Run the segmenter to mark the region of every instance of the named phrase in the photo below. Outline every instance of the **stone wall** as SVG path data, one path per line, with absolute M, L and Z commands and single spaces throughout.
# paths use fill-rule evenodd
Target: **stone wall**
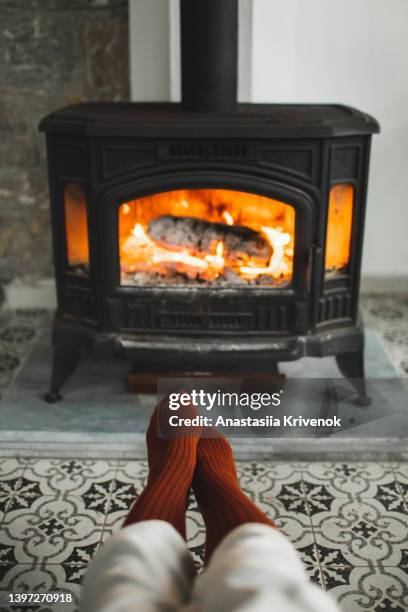
M 129 96 L 128 55 L 128 13 L 127 0 L 0 0 L 0 276 L 0 288 L 13 281 L 30 285 L 39 279 L 52 276 L 51 237 L 50 232 L 44 136 L 37 131 L 39 121 L 44 115 L 63 106 L 85 100 L 126 100 Z

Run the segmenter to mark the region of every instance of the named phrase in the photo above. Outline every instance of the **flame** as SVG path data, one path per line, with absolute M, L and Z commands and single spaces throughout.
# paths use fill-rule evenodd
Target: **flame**
M 350 184 L 339 184 L 332 187 L 330 191 L 329 200 L 328 220 L 326 246 L 325 268 L 329 271 L 336 270 L 340 270 L 346 267 L 349 262 L 352 226 L 354 195 L 354 187 Z
M 71 182 L 65 185 L 64 192 L 65 221 L 67 241 L 67 257 L 69 266 L 76 266 L 81 265 L 88 266 L 89 262 L 88 228 L 87 217 L 87 204 L 85 190 L 83 184 Z
M 136 259 L 135 263 L 129 265 L 129 271 L 143 271 L 148 268 L 149 264 L 157 265 L 159 269 L 165 269 L 166 265 L 174 264 L 178 271 L 185 272 L 190 276 L 194 277 L 198 272 L 205 271 L 209 268 L 209 264 L 203 259 L 190 255 L 187 250 L 179 251 L 171 251 L 160 247 L 154 243 L 146 233 L 142 225 L 137 222 L 131 233 L 132 234 L 123 246 L 123 253 L 133 255 L 136 251 L 139 255 L 139 263 Z
M 131 282 L 132 276 L 139 273 L 158 274 L 165 276 L 174 272 L 180 273 L 191 279 L 211 281 L 224 276 L 228 270 L 248 283 L 261 278 L 264 284 L 278 284 L 291 282 L 293 267 L 295 218 L 295 211 L 290 205 L 265 197 L 243 192 L 210 189 L 204 190 L 192 189 L 160 193 L 125 203 L 119 207 L 120 260 L 123 283 Z M 189 247 L 165 246 L 157 243 L 148 236 L 148 225 L 150 221 L 162 215 L 185 216 L 200 218 L 213 222 L 244 226 L 253 229 L 271 245 L 271 254 L 269 262 L 263 267 L 259 266 L 260 260 L 245 253 L 235 257 L 230 254 L 222 240 L 214 241 L 207 252 L 200 252 Z
M 146 234 L 141 224 L 137 223 L 134 227 L 132 231 L 132 235 L 136 238 L 143 240 L 149 241 L 151 242 L 147 235 Z
M 289 233 L 283 232 L 282 228 L 261 227 L 262 232 L 267 238 L 273 248 L 273 252 L 268 266 L 263 268 L 255 266 L 242 266 L 240 269 L 240 273 L 247 277 L 255 277 L 259 275 L 269 275 L 276 279 L 289 272 L 289 267 L 285 260 L 292 256 L 293 256 L 293 250 L 290 246 L 292 241 Z
M 215 254 L 210 254 L 205 256 L 204 258 L 213 274 L 217 277 L 223 272 L 225 267 L 224 250 L 224 245 L 222 241 L 219 241 L 216 245 Z
M 227 224 L 231 226 L 234 225 L 234 220 L 230 213 L 228 211 L 224 211 L 223 214 L 224 219 Z
M 129 285 L 138 273 L 168 275 L 175 271 L 189 278 L 209 281 L 228 276 L 230 272 L 247 282 L 277 285 L 290 282 L 292 278 L 295 244 L 295 212 L 293 207 L 280 201 L 250 193 L 219 189 L 191 189 L 164 192 L 123 203 L 119 206 L 119 245 L 122 282 Z M 166 248 L 155 243 L 148 235 L 148 222 L 161 215 L 186 216 L 205 219 L 211 222 L 244 226 L 255 230 L 271 245 L 272 253 L 268 263 L 262 267 L 256 257 L 242 256 L 232 259 L 223 241 L 215 241 L 205 253 L 175 246 Z M 354 201 L 354 187 L 350 184 L 339 184 L 331 188 L 329 202 L 325 265 L 328 272 L 344 269 L 349 263 Z M 68 266 L 88 268 L 89 256 L 86 194 L 82 185 L 71 182 L 64 187 L 64 202 L 67 248 Z

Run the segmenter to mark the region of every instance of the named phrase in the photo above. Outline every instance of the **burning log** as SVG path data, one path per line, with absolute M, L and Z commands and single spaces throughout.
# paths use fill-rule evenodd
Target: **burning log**
M 147 233 L 154 242 L 165 248 L 175 250 L 187 249 L 191 252 L 205 254 L 214 252 L 214 245 L 223 242 L 225 258 L 228 262 L 237 265 L 250 259 L 260 266 L 267 266 L 272 255 L 272 246 L 262 234 L 251 228 L 238 225 L 229 225 L 222 223 L 209 221 L 192 217 L 182 216 L 163 215 L 152 220 L 148 225 Z

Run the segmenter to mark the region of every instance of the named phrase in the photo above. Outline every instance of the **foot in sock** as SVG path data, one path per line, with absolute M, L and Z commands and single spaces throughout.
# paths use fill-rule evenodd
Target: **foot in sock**
M 193 405 L 179 408 L 176 413 L 170 410 L 169 405 L 168 398 L 164 398 L 156 407 L 151 417 L 146 433 L 147 454 L 149 471 L 153 467 L 154 463 L 159 459 L 160 455 L 167 445 L 167 438 L 184 437 L 199 436 L 202 430 L 201 428 L 183 428 L 178 430 L 174 434 L 174 429 L 169 424 L 169 416 L 176 414 L 180 417 L 192 418 L 198 415 Z
M 208 562 L 214 550 L 226 535 L 235 528 L 243 524 L 253 522 L 266 524 L 275 527 L 275 525 L 241 490 L 237 476 L 233 454 L 230 444 L 216 429 L 204 432 L 210 437 L 201 437 L 197 447 L 197 461 L 193 481 L 193 489 L 206 526 L 206 543 L 205 564 Z
M 173 525 L 180 534 L 185 538 L 185 511 L 196 463 L 196 450 L 201 431 L 199 427 L 191 427 L 177 430 L 177 437 L 170 437 L 160 438 L 161 428 L 166 428 L 170 414 L 168 403 L 164 401 L 159 404 L 153 415 L 146 435 L 149 465 L 149 474 L 146 487 L 133 506 L 126 519 L 123 526 L 145 520 L 157 519 L 166 521 Z M 183 406 L 178 411 L 178 416 L 182 418 L 194 418 L 197 414 L 193 406 Z

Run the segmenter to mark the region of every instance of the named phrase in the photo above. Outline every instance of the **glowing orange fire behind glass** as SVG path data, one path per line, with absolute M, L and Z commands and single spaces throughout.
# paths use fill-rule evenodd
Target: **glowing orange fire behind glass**
M 329 199 L 329 208 L 326 247 L 326 252 L 325 267 L 327 272 L 335 272 L 346 268 L 349 262 L 352 224 L 354 193 L 354 189 L 352 185 L 348 184 L 340 184 L 331 188 Z
M 199 284 L 284 285 L 292 280 L 295 230 L 295 212 L 292 206 L 276 200 L 250 193 L 220 189 L 190 189 L 159 193 L 121 204 L 119 208 L 119 241 L 121 282 L 125 285 L 162 284 Z M 157 223 L 166 225 L 167 233 L 157 238 Z M 205 236 L 190 238 L 195 229 L 201 230 Z
M 86 197 L 84 188 L 81 184 L 69 182 L 65 185 L 64 192 L 65 217 L 67 248 L 67 256 L 69 268 L 77 274 L 86 274 L 88 270 L 89 260 L 88 233 Z

